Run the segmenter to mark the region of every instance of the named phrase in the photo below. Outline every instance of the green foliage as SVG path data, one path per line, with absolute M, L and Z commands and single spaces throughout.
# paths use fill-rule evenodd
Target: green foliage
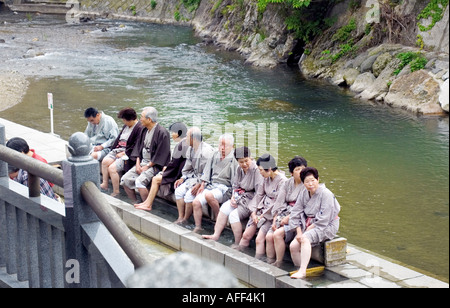
M 427 62 L 427 60 L 423 54 L 419 52 L 406 52 L 402 53 L 398 53 L 397 58 L 401 60 L 401 62 L 393 73 L 394 75 L 398 75 L 401 71 L 406 65 L 410 64 L 411 70 L 411 72 L 413 72 L 424 68 Z
M 346 41 L 350 38 L 351 34 L 352 31 L 356 29 L 356 22 L 355 18 L 352 18 L 347 25 L 346 25 L 342 27 L 333 35 L 332 40 L 335 41 L 345 42 Z
M 294 32 L 296 38 L 301 39 L 305 42 L 309 42 L 311 38 L 322 32 L 321 26 L 321 21 L 319 20 L 312 21 L 306 20 L 307 21 L 301 19 L 302 12 L 296 10 L 292 15 L 287 17 L 285 22 L 287 29 Z
M 201 0 L 182 0 L 183 3 L 185 7 L 189 12 L 193 12 L 194 11 L 199 7 Z
M 430 0 L 429 4 L 427 5 L 417 17 L 418 20 L 425 19 L 429 19 L 427 18 L 432 17 L 432 20 L 430 25 L 426 27 L 420 23 L 418 23 L 419 29 L 422 31 L 427 31 L 433 28 L 436 23 L 442 19 L 445 9 L 448 6 L 449 0 Z
M 133 16 L 135 16 L 137 14 L 136 7 L 137 6 L 133 5 L 128 8 L 131 10 Z
M 178 8 L 174 13 L 174 18 L 176 21 L 180 21 L 181 17 L 181 15 Z
M 318 36 L 326 29 L 336 22 L 337 17 L 331 18 L 325 18 L 327 12 L 329 8 L 328 3 L 314 3 L 307 7 L 293 9 L 289 9 L 289 15 L 284 19 L 288 30 L 293 32 L 296 39 L 300 39 L 306 43 L 310 42 L 313 38 Z
M 258 7 L 259 11 L 265 11 L 266 8 L 269 3 L 279 3 L 277 4 L 285 3 L 296 9 L 304 7 L 308 7 L 311 2 L 311 0 L 257 0 L 258 2 Z
M 151 0 L 151 8 L 152 10 L 155 9 L 155 8 L 157 4 L 158 3 L 154 0 Z

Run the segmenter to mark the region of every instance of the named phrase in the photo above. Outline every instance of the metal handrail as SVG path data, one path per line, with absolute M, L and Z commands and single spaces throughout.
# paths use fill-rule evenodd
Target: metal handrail
M 92 182 L 85 182 L 81 187 L 81 193 L 84 199 L 90 206 L 112 235 L 124 251 L 136 268 L 138 268 L 153 262 L 148 253 L 146 253 L 144 246 L 139 242 L 117 213 L 113 210 L 96 185 Z
M 0 144 L 0 160 L 7 162 L 7 163 L 16 167 L 27 171 L 31 174 L 42 178 L 58 186 L 62 187 L 64 186 L 63 171 L 57 168 L 51 166 L 24 154 L 20 153 L 5 146 Z

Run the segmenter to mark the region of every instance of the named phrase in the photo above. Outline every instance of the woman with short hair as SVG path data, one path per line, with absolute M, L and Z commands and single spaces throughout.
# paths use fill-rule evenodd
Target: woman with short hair
M 322 184 L 319 183 L 319 173 L 314 167 L 309 167 L 302 170 L 300 176 L 304 184 L 306 189 L 300 194 L 296 204 L 291 212 L 289 223 L 291 227 L 296 227 L 297 233 L 296 238 L 291 242 L 290 247 L 291 257 L 295 266 L 299 266 L 299 270 L 290 278 L 306 278 L 306 270 L 310 260 L 311 256 L 312 247 L 318 245 L 326 240 L 333 239 L 337 234 L 339 227 L 339 218 L 340 206 L 333 193 Z

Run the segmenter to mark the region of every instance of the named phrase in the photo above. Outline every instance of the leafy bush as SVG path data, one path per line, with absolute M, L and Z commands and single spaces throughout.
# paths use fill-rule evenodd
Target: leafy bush
M 428 61 L 427 60 L 423 54 L 419 52 L 406 52 L 402 53 L 398 53 L 397 58 L 401 60 L 401 62 L 396 69 L 393 74 L 398 75 L 406 65 L 410 64 L 411 69 L 411 73 L 418 70 L 423 69 Z

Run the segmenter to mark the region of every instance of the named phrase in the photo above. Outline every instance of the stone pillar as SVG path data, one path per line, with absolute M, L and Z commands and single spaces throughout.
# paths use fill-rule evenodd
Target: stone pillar
M 91 279 L 90 275 L 89 258 L 88 252 L 82 242 L 82 233 L 81 227 L 83 224 L 100 221 L 98 217 L 84 200 L 81 195 L 81 187 L 85 182 L 90 181 L 99 186 L 100 180 L 100 173 L 98 161 L 92 159 L 90 155 L 91 145 L 88 136 L 80 132 L 74 134 L 70 137 L 68 149 L 72 156 L 62 163 L 64 178 L 64 190 L 66 209 L 66 217 L 64 224 L 66 231 L 66 262 L 73 265 L 73 268 L 66 268 L 66 287 L 73 288 L 89 288 Z M 77 282 L 77 277 L 67 277 L 72 269 L 74 270 L 73 275 L 79 274 L 79 278 Z M 76 266 L 79 266 L 79 272 L 76 272 Z
M 0 161 L 0 177 L 7 177 L 8 175 L 8 170 L 7 163 L 2 161 Z M 4 125 L 0 124 L 0 143 L 1 145 L 5 145 L 6 144 L 5 127 Z

